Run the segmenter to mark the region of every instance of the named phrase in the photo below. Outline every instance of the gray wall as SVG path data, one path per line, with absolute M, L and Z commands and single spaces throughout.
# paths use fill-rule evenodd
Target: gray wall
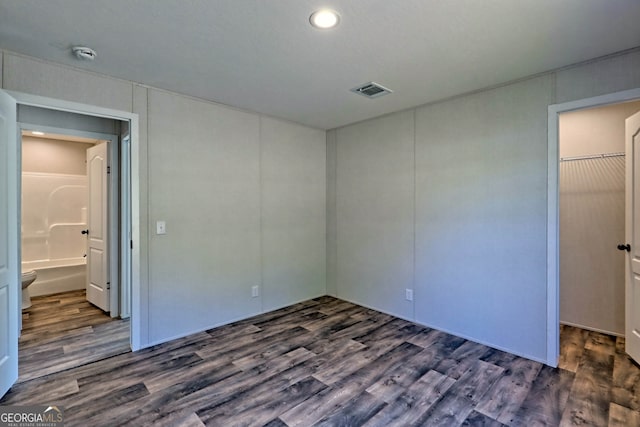
M 2 88 L 11 90 L 137 113 L 140 120 L 139 148 L 140 200 L 141 314 L 141 345 L 146 346 L 326 293 L 325 235 L 326 231 L 326 132 L 202 101 L 112 78 L 69 68 L 7 52 L 2 52 Z M 156 220 L 167 220 L 167 235 L 155 235 Z M 260 297 L 251 298 L 251 286 L 262 287 Z
M 260 206 L 259 117 L 254 115 L 156 90 L 149 90 L 148 154 L 149 170 L 149 217 L 153 231 L 149 240 L 150 274 L 149 304 L 150 314 L 150 336 L 152 342 L 205 328 L 211 325 L 260 313 L 260 299 L 251 298 L 250 288 L 260 284 Z M 153 227 L 158 219 L 166 221 L 167 235 L 156 235 Z
M 308 188 L 315 192 L 327 184 L 326 209 L 302 221 L 307 233 L 289 234 L 273 215 L 273 207 L 280 204 L 305 213 L 296 191 L 283 201 L 281 193 L 265 194 L 271 188 L 267 181 L 295 177 L 297 188 L 301 168 L 284 173 L 263 165 L 274 158 L 286 169 L 289 159 L 272 157 L 280 144 L 295 142 L 300 127 L 285 122 L 277 145 L 264 148 L 273 137 L 259 131 L 264 117 L 9 53 L 3 52 L 2 88 L 132 112 L 140 116 L 141 263 L 142 341 L 143 346 L 291 302 L 302 295 L 311 297 L 323 292 L 322 279 L 311 281 L 307 290 L 282 288 L 265 297 L 270 285 L 283 276 L 283 260 L 298 247 L 301 258 L 290 260 L 291 277 L 321 277 L 326 265 L 327 292 L 536 359 L 545 359 L 546 315 L 547 105 L 614 92 L 640 86 L 640 54 L 638 50 L 523 81 L 330 131 L 326 153 L 315 146 L 304 158 L 311 171 L 323 171 Z M 235 242 L 229 247 L 237 257 L 219 270 L 195 265 L 194 259 L 210 261 L 206 254 L 217 254 L 225 237 Z M 174 169 L 172 154 L 180 155 L 173 146 L 182 146 L 193 153 L 187 160 L 191 164 L 226 164 L 222 169 L 197 176 L 186 164 Z M 212 200 L 258 209 L 261 213 L 243 212 L 238 219 L 226 217 Z M 170 117 L 173 103 L 196 115 L 183 124 Z M 152 235 L 156 219 L 167 219 L 167 236 Z M 183 275 L 178 278 L 162 276 L 169 258 Z M 179 196 L 180 203 L 168 203 L 166 193 L 180 188 L 191 197 Z M 246 288 L 255 283 L 265 287 L 257 302 Z M 414 303 L 404 300 L 405 288 L 415 286 Z M 212 232 L 230 224 L 229 236 Z M 290 246 L 281 252 L 276 242 L 281 238 Z M 218 115 L 227 117 L 236 127 L 220 122 Z M 296 271 L 298 260 L 309 268 L 304 272 Z M 234 191 L 247 191 L 240 201 Z M 237 261 L 248 262 L 239 272 Z M 315 140 L 315 131 L 309 129 L 309 138 Z M 204 215 L 200 205 L 212 210 Z M 166 129 L 174 138 L 167 137 L 161 130 Z M 162 117 L 175 123 L 161 123 Z M 181 289 L 180 298 L 171 299 Z
M 547 151 L 546 140 L 546 109 L 551 100 L 552 78 L 544 77 L 418 109 L 416 116 L 416 173 L 417 191 L 416 216 L 416 293 L 418 297 L 415 320 L 504 348 L 517 349 L 519 353 L 540 358 L 537 349 L 545 349 L 546 329 L 537 327 L 546 324 L 546 174 Z
M 337 295 L 394 314 L 537 360 L 546 360 L 547 164 L 547 107 L 551 104 L 640 87 L 640 51 L 636 51 L 595 61 L 530 79 L 352 125 L 335 130 L 337 151 L 335 176 L 327 179 L 337 183 L 337 204 L 327 215 L 336 218 L 335 230 L 327 230 L 328 237 L 337 232 L 336 239 L 328 239 L 328 259 L 337 259 L 335 284 Z M 415 284 L 413 305 L 404 301 L 405 288 L 410 286 L 412 269 Z M 411 196 L 415 189 L 414 209 Z
M 337 262 L 336 266 L 337 296 L 363 305 L 388 311 L 405 318 L 413 318 L 413 304 L 405 299 L 405 289 L 413 287 L 413 257 L 414 159 L 413 110 L 385 116 L 379 119 L 337 129 L 337 241 Z
M 261 144 L 262 246 L 263 290 L 264 294 L 262 310 L 266 311 L 285 306 L 292 302 L 326 294 L 326 266 L 324 261 L 326 256 L 326 132 L 261 116 Z

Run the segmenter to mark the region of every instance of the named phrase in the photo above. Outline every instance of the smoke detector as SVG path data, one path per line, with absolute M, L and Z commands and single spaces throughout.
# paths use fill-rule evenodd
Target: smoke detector
M 77 59 L 82 60 L 87 60 L 91 61 L 95 59 L 97 55 L 97 53 L 92 49 L 88 47 L 80 46 L 74 46 L 73 48 L 72 46 L 72 51 L 77 58 Z
M 359 94 L 368 98 L 376 98 L 393 92 L 393 91 L 374 82 L 369 82 L 352 89 L 350 90 L 353 92 Z

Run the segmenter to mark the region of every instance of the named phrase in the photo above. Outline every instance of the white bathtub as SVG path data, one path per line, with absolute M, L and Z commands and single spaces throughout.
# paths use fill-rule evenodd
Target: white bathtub
M 43 260 L 22 262 L 22 271 L 36 270 L 37 274 L 37 279 L 28 288 L 31 296 L 45 295 L 74 290 L 84 289 L 86 285 L 86 260 L 83 256 L 79 258 L 69 258 L 53 260 Z

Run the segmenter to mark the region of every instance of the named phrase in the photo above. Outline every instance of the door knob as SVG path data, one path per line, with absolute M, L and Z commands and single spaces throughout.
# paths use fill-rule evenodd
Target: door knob
M 85 234 L 87 235 L 89 234 L 89 230 L 87 228 L 86 230 L 82 230 L 81 233 L 81 234 Z
M 617 244 L 617 249 L 623 251 L 623 250 L 629 252 L 630 252 L 631 249 L 630 244 L 619 244 L 618 246 Z

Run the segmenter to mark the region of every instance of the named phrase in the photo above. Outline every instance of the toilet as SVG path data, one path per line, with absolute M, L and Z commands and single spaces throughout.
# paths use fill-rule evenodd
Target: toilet
M 28 290 L 28 286 L 32 284 L 36 280 L 37 276 L 36 271 L 32 271 L 22 272 L 21 278 L 22 288 L 22 309 L 30 308 L 31 302 L 30 295 Z

